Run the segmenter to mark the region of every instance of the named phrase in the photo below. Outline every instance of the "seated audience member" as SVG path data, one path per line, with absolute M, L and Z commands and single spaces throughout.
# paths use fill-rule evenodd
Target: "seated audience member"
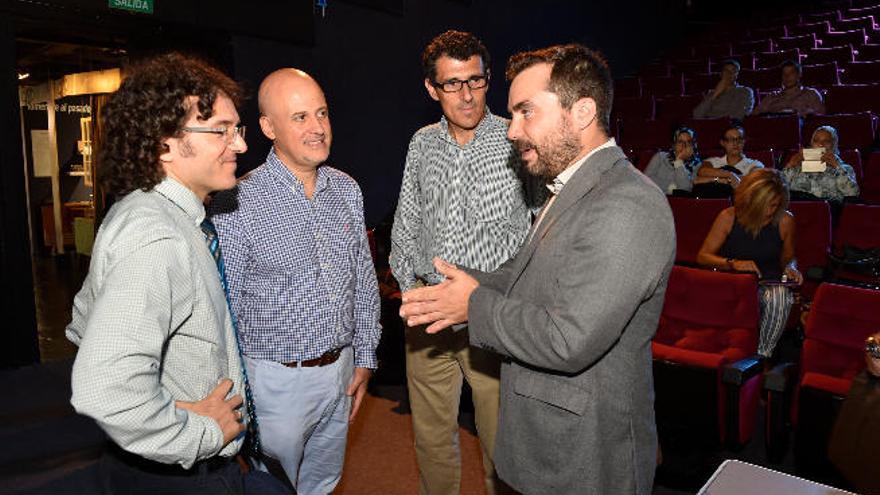
M 880 378 L 880 359 L 873 357 L 866 349 L 865 356 L 866 364 L 866 368 L 868 372 L 875 377 Z M 880 341 L 880 331 L 870 336 L 876 341 Z
M 720 143 L 725 152 L 724 156 L 707 158 L 696 173 L 700 177 L 718 178 L 715 182 L 727 184 L 734 188 L 738 185 L 740 177 L 747 175 L 756 169 L 764 168 L 764 164 L 757 160 L 749 158 L 744 154 L 745 132 L 742 126 L 734 124 L 727 128 L 722 135 Z
M 697 256 L 697 262 L 702 266 L 718 269 L 755 273 L 762 281 L 789 282 L 800 284 L 803 279 L 797 268 L 794 256 L 795 223 L 793 217 L 786 209 L 789 198 L 787 186 L 780 173 L 771 169 L 760 169 L 746 176 L 735 192 L 734 205 L 719 213 Z M 789 288 L 782 284 L 764 282 L 759 287 L 761 309 L 758 353 L 766 357 L 770 356 L 785 325 L 794 298 Z
M 826 149 L 820 160 L 825 164 L 825 170 L 820 172 L 804 172 L 801 165 L 804 160 L 803 150 L 800 150 L 787 161 L 783 173 L 789 184 L 791 191 L 810 197 L 828 200 L 839 203 L 846 197 L 855 197 L 859 195 L 859 189 L 854 170 L 851 166 L 843 162 L 839 154 L 838 143 L 838 134 L 835 128 L 828 126 L 820 126 L 814 132 L 811 139 L 811 147 Z
M 764 97 L 754 111 L 755 114 L 776 113 L 796 113 L 802 117 L 809 114 L 822 114 L 826 111 L 823 98 L 820 92 L 813 88 L 801 85 L 802 69 L 800 64 L 789 59 L 781 65 L 782 73 L 782 88 Z
M 695 131 L 687 127 L 680 127 L 674 132 L 672 149 L 657 152 L 651 159 L 644 173 L 656 183 L 665 194 L 672 194 L 674 190 L 691 191 L 695 174 L 701 163 L 695 136 Z
M 708 93 L 704 99 L 693 111 L 694 118 L 720 118 L 727 117 L 741 120 L 752 111 L 754 104 L 754 94 L 752 89 L 737 84 L 737 79 L 740 69 L 740 63 L 732 59 L 724 62 L 720 75 L 720 79 L 715 88 Z

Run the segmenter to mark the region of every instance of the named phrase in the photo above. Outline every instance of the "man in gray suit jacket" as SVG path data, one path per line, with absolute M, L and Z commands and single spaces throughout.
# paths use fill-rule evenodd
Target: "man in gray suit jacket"
M 552 193 L 518 255 L 493 273 L 465 272 L 437 258 L 434 263 L 447 280 L 439 285 L 406 292 L 401 313 L 412 325 L 432 322 L 429 333 L 469 319 L 470 343 L 497 352 L 506 358 L 501 371 L 501 405 L 495 464 L 500 478 L 525 494 L 651 493 L 657 452 L 650 343 L 661 311 L 667 280 L 674 258 L 674 233 L 672 215 L 662 192 L 633 168 L 608 132 L 613 83 L 603 56 L 580 45 L 564 45 L 518 54 L 510 59 L 506 76 L 511 80 L 509 107 L 513 117 L 508 136 L 517 146 L 529 171 L 548 180 Z

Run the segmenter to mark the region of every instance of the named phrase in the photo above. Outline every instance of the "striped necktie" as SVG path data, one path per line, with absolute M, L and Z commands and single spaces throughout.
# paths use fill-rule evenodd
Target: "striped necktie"
M 248 420 L 246 425 L 248 434 L 245 443 L 244 450 L 255 457 L 259 457 L 261 448 L 258 425 L 253 396 L 249 382 L 239 340 L 236 320 L 233 314 L 228 295 L 228 288 L 225 273 L 225 266 L 221 253 L 218 235 L 215 227 L 211 221 L 206 218 L 201 224 L 201 228 L 204 234 L 211 254 L 216 264 L 221 284 L 225 294 L 229 310 L 237 347 L 241 363 L 241 370 L 243 377 Z

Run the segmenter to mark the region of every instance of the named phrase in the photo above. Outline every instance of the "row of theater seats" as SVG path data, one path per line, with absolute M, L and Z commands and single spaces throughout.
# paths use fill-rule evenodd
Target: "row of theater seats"
M 612 105 L 612 120 L 648 120 L 656 118 L 690 118 L 694 109 L 703 99 L 703 93 L 713 88 L 718 79 L 718 75 L 712 75 L 713 81 L 704 90 L 685 94 L 680 91 L 671 89 L 667 91 L 653 89 L 651 94 L 635 97 L 624 97 L 618 94 Z M 826 113 L 834 114 L 872 111 L 876 114 L 880 114 L 880 84 L 846 84 L 831 86 L 825 92 L 825 101 Z M 780 86 L 780 69 L 774 69 L 776 77 L 775 90 Z M 759 92 L 756 96 L 755 105 L 759 104 L 761 98 L 771 91 Z M 877 63 L 878 74 L 871 81 L 880 81 L 880 62 Z
M 840 137 L 839 148 L 844 149 L 856 149 L 866 151 L 874 144 L 879 119 L 870 110 L 856 113 L 829 115 L 809 115 L 803 121 L 795 115 L 761 116 L 750 116 L 741 121 L 746 133 L 747 149 L 764 149 L 771 148 L 779 150 L 795 149 L 800 148 L 802 144 L 809 144 L 813 131 L 821 125 L 830 125 L 836 128 Z M 698 143 L 701 149 L 708 150 L 719 147 L 720 138 L 731 123 L 729 119 L 658 118 L 649 120 L 618 120 L 616 128 L 616 138 L 621 147 L 635 149 L 669 148 L 673 130 L 679 126 L 685 125 L 695 130 Z
M 708 60 L 693 63 L 681 62 L 676 67 L 677 71 L 673 75 L 656 77 L 632 76 L 618 79 L 615 84 L 615 98 L 624 100 L 649 96 L 657 98 L 686 95 L 699 96 L 715 87 L 718 81 L 720 67 L 708 71 Z M 831 88 L 841 85 L 875 84 L 880 78 L 880 59 L 871 59 L 847 61 L 845 57 L 834 57 L 831 61 L 820 63 L 803 65 L 804 84 L 821 89 L 827 93 Z M 756 91 L 756 103 L 765 95 L 778 89 L 781 85 L 780 64 L 787 59 L 797 61 L 797 57 L 783 54 L 776 57 L 783 60 L 775 60 L 765 68 L 751 69 L 741 69 L 738 79 L 739 84 L 749 87 Z M 716 66 L 720 64 L 721 60 L 710 65 Z
M 800 474 L 813 479 L 823 479 L 831 473 L 825 452 L 834 418 L 854 376 L 864 368 L 863 351 L 865 338 L 880 329 L 880 291 L 829 283 L 819 285 L 805 324 L 803 350 L 799 362 L 782 364 L 765 373 L 762 360 L 755 355 L 758 339 L 759 310 L 756 297 L 757 281 L 753 275 L 718 272 L 675 265 L 670 276 L 664 306 L 653 344 L 655 389 L 656 393 L 655 408 L 662 449 L 679 448 L 682 440 L 704 447 L 725 446 L 736 449 L 748 443 L 754 434 L 762 391 L 765 395 L 765 446 L 770 462 L 779 462 L 786 451 L 790 428 L 794 427 L 796 469 Z
M 759 328 L 758 282 L 753 275 L 712 271 L 694 267 L 696 255 L 718 212 L 731 205 L 728 199 L 670 198 L 677 236 L 677 262 L 670 276 L 664 307 L 653 343 L 657 423 L 665 460 L 684 444 L 741 447 L 753 437 L 755 427 L 764 427 L 768 458 L 777 463 L 787 451 L 786 442 L 793 428 L 797 473 L 811 479 L 821 479 L 829 472 L 826 454 L 829 431 L 854 376 L 864 367 L 864 338 L 880 329 L 880 274 L 876 266 L 865 269 L 840 261 L 846 252 L 880 248 L 880 206 L 846 203 L 834 223 L 826 201 L 796 201 L 789 204 L 797 225 L 796 256 L 807 279 L 800 291 L 801 300 L 812 302 L 803 327 L 803 343 L 795 360 L 769 369 L 756 354 Z M 832 124 L 839 132 L 842 158 L 855 168 L 864 200 L 880 201 L 880 153 L 876 149 L 880 100 L 880 0 L 839 0 L 797 5 L 795 14 L 773 18 L 759 11 L 749 23 L 738 19 L 712 26 L 656 62 L 643 66 L 636 76 L 617 81 L 613 124 L 617 139 L 636 166 L 643 169 L 657 149 L 669 149 L 673 129 L 683 124 L 695 129 L 702 157 L 721 156 L 719 141 L 729 119 L 691 119 L 691 113 L 706 92 L 716 85 L 722 60 L 735 57 L 742 66 L 738 83 L 754 88 L 756 98 L 781 86 L 780 62 L 790 59 L 804 63 L 803 83 L 823 91 L 828 115 L 747 117 L 744 122 L 747 154 L 769 166 L 781 166 L 790 152 L 808 144 L 815 127 Z M 758 426 L 762 393 L 765 422 Z

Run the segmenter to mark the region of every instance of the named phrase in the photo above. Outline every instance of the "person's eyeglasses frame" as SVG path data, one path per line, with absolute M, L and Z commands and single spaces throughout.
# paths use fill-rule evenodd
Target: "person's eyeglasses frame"
M 227 144 L 230 144 L 234 142 L 236 137 L 241 137 L 244 141 L 246 132 L 246 125 L 236 125 L 234 126 L 208 127 L 197 126 L 183 127 L 181 130 L 185 132 L 196 133 L 207 133 L 222 136 Z
M 466 83 L 471 91 L 486 88 L 488 85 L 490 77 L 488 70 L 485 74 L 471 77 L 465 80 L 453 79 L 445 82 L 431 81 L 431 85 L 445 93 L 456 93 L 461 91 Z

